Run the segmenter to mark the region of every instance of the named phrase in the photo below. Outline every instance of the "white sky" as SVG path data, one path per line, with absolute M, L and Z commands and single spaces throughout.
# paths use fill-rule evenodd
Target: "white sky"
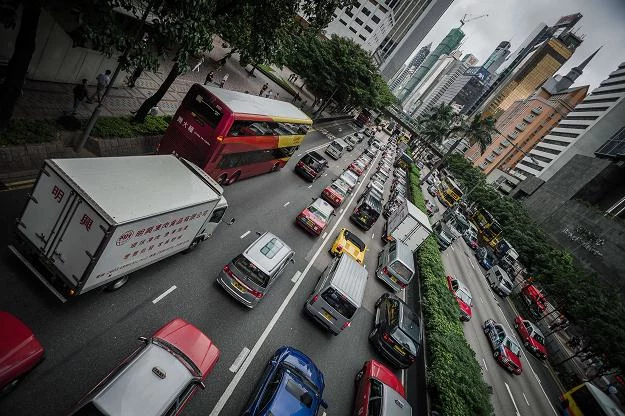
M 506 40 L 511 41 L 511 51 L 515 50 L 538 24 L 542 22 L 548 25 L 553 25 L 559 17 L 579 12 L 584 16 L 576 26 L 580 30 L 576 33 L 585 35 L 584 41 L 565 65 L 557 72 L 564 75 L 572 67 L 580 63 L 599 47 L 604 46 L 586 68 L 584 72 L 578 79 L 575 85 L 590 85 L 592 90 L 625 60 L 625 0 L 455 0 L 419 46 L 432 42 L 432 50 L 451 29 L 460 25 L 459 20 L 468 12 L 472 17 L 486 14 L 490 16 L 466 23 L 463 28 L 465 37 L 459 49 L 464 53 L 473 53 L 483 63 L 500 41 Z

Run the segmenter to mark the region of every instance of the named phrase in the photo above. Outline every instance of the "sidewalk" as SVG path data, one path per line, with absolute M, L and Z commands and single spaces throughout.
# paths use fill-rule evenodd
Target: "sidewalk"
M 269 89 L 273 90 L 273 94 L 279 93 L 279 100 L 290 102 L 293 97 L 285 90 L 257 70 L 251 75 L 239 64 L 238 55 L 234 54 L 222 69 L 217 71 L 218 62 L 230 51 L 223 47 L 220 39 L 216 38 L 213 49 L 206 57 L 198 71 L 190 71 L 178 77 L 158 105 L 161 114 L 174 114 L 187 91 L 193 83 L 203 83 L 208 72 L 215 71 L 214 82 L 216 86 L 227 72 L 229 76 L 224 88 L 257 95 L 265 82 L 269 83 Z M 13 118 L 40 119 L 55 119 L 73 106 L 73 84 L 27 80 L 23 90 L 23 96 L 18 100 Z M 103 105 L 102 116 L 125 116 L 138 109 L 144 100 L 153 94 L 163 82 L 173 63 L 169 61 L 162 64 L 157 73 L 145 71 L 137 81 L 134 88 L 112 88 Z M 306 88 L 298 89 L 303 81 L 299 80 L 293 86 L 300 94 L 302 100 L 294 103 L 299 108 L 303 102 L 308 104 L 302 109 L 310 116 L 313 111 L 310 105 L 314 100 L 314 96 Z M 77 113 L 77 118 L 85 119 L 89 118 L 96 104 L 82 103 Z M 287 80 L 292 70 L 273 68 L 278 75 Z M 95 85 L 89 85 L 90 94 L 95 92 Z M 118 85 L 124 85 L 123 79 L 118 79 Z M 93 83 L 97 74 L 93 74 L 93 79 L 88 82 Z M 190 65 L 192 69 L 198 61 L 197 60 Z M 318 117 L 331 115 L 325 112 Z

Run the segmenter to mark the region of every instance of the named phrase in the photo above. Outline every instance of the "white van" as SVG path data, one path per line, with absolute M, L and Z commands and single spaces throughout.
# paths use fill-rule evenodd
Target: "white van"
M 491 288 L 501 296 L 504 297 L 508 296 L 511 292 L 513 287 L 512 281 L 508 275 L 501 267 L 497 266 L 492 266 L 486 273 L 486 277 L 489 284 Z
M 325 153 L 332 157 L 333 159 L 338 160 L 342 156 L 343 152 L 347 149 L 348 146 L 343 139 L 336 139 L 330 143 L 325 149 Z
M 378 255 L 378 266 L 376 270 L 376 276 L 392 288 L 397 294 L 409 284 L 415 274 L 415 270 L 414 257 L 413 253 L 407 245 L 401 241 L 391 240 Z
M 345 329 L 349 327 L 356 312 L 360 307 L 363 299 L 368 276 L 367 270 L 350 256 L 342 255 L 333 260 L 323 272 L 315 289 L 306 302 L 305 309 L 314 319 L 329 330 L 335 335 L 339 334 Z

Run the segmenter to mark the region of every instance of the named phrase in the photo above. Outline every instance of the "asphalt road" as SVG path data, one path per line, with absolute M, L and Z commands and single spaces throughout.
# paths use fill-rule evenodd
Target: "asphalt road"
M 333 218 L 324 235 L 315 240 L 294 224 L 295 216 L 365 148 L 366 140 L 337 162 L 331 161 L 326 174 L 311 185 L 292 172 L 293 166 L 305 150 L 325 146 L 329 141 L 321 132 L 310 132 L 301 149 L 283 170 L 242 181 L 226 188 L 225 195 L 230 205 L 225 218 L 236 217 L 234 225 L 222 224 L 211 238 L 190 254 L 173 256 L 136 272 L 124 287 L 113 293 L 92 291 L 63 305 L 5 249 L 13 229 L 14 219 L 21 213 L 27 189 L 0 193 L 0 256 L 0 307 L 14 314 L 30 326 L 46 349 L 46 360 L 31 373 L 16 390 L 0 402 L 0 415 L 61 415 L 120 361 L 139 345 L 138 336 L 149 336 L 172 318 L 181 317 L 196 325 L 212 339 L 222 352 L 220 361 L 206 382 L 206 389 L 195 396 L 183 413 L 191 415 L 237 415 L 242 410 L 268 359 L 279 346 L 288 345 L 301 349 L 313 359 L 325 375 L 326 387 L 324 398 L 329 405 L 327 415 L 346 415 L 351 414 L 354 394 L 353 377 L 366 359 L 380 358 L 366 339 L 374 319 L 374 302 L 387 288 L 373 276 L 377 254 L 381 247 L 380 237 L 383 221 L 382 216 L 370 231 L 364 233 L 348 221 L 355 200 L 369 180 L 362 177 L 357 189 Z M 369 247 L 365 265 L 371 272 L 363 304 L 349 329 L 335 338 L 304 315 L 303 306 L 330 258 L 327 251 L 342 226 L 355 232 Z M 255 233 L 268 230 L 280 236 L 295 250 L 295 263 L 289 265 L 269 293 L 254 310 L 249 310 L 232 299 L 214 282 L 219 270 L 232 258 L 244 250 L 256 237 Z M 397 375 L 407 383 L 410 400 L 416 410 L 416 368 Z M 347 125 L 328 127 L 330 133 L 341 137 L 350 131 Z M 230 368 L 245 349 L 251 350 L 239 369 Z M 169 290 L 168 294 L 158 302 L 154 300 Z M 292 280 L 298 271 L 302 273 L 297 281 Z
M 452 245 L 441 254 L 447 274 L 453 275 L 467 285 L 473 295 L 473 316 L 471 321 L 463 324 L 465 337 L 474 351 L 486 382 L 493 387 L 492 402 L 496 415 L 534 416 L 557 416 L 558 398 L 561 393 L 547 365 L 527 351 L 520 343 L 522 350 L 521 360 L 523 371 L 520 376 L 513 375 L 499 365 L 494 358 L 490 345 L 482 328 L 484 321 L 490 318 L 504 325 L 507 332 L 518 340 L 520 339 L 513 327 L 514 317 L 518 314 L 510 301 L 492 292 L 485 278 L 485 271 L 478 263 L 473 252 L 462 238 L 458 238 Z M 425 186 L 423 186 L 424 196 L 441 208 L 431 219 L 432 223 L 440 218 L 445 208 L 436 198 L 429 195 Z

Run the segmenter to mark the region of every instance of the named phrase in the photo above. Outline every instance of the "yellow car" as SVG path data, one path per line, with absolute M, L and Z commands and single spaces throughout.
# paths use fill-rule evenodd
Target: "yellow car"
M 365 244 L 356 236 L 351 232 L 345 228 L 342 228 L 337 237 L 330 250 L 331 255 L 335 256 L 346 253 L 356 260 L 360 264 L 364 264 L 365 255 L 367 248 Z

